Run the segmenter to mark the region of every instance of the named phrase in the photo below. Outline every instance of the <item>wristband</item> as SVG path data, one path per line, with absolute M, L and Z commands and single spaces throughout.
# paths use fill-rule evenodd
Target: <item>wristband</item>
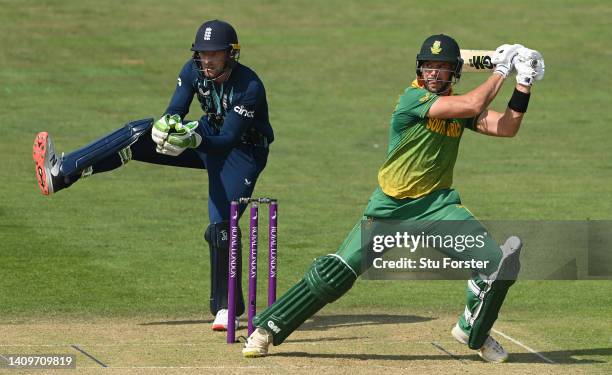
M 508 103 L 508 107 L 513 110 L 520 113 L 525 113 L 527 110 L 530 97 L 530 93 L 525 93 L 520 91 L 515 88 L 510 100 Z

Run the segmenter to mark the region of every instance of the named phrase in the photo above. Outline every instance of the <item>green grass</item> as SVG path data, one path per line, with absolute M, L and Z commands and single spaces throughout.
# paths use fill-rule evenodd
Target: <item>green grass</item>
M 160 116 L 170 98 L 178 71 L 188 57 L 194 32 L 203 20 L 215 17 L 229 20 L 237 28 L 242 46 L 242 62 L 256 70 L 266 85 L 271 119 L 277 137 L 255 194 L 280 198 L 280 292 L 296 282 L 315 256 L 334 251 L 356 221 L 376 183 L 376 173 L 385 156 L 388 120 L 396 99 L 414 77 L 414 58 L 423 38 L 440 31 L 454 36 L 464 48 L 491 49 L 502 43 L 519 42 L 542 52 L 547 64 L 546 79 L 536 84 L 530 106 L 518 137 L 510 140 L 465 134 L 455 172 L 455 185 L 467 206 L 480 218 L 546 220 L 612 219 L 611 111 L 607 111 L 612 83 L 609 70 L 612 6 L 606 1 L 518 1 L 513 2 L 441 1 L 436 5 L 413 1 L 279 1 L 247 2 L 135 1 L 109 4 L 92 1 L 0 1 L 0 100 L 2 104 L 0 190 L 0 320 L 43 315 L 188 315 L 206 312 L 209 286 L 208 251 L 201 237 L 207 223 L 207 177 L 202 172 L 134 163 L 121 170 L 94 177 L 50 198 L 40 196 L 35 182 L 30 145 L 37 131 L 50 131 L 60 152 L 74 149 L 134 119 Z M 518 283 L 511 291 L 505 311 L 510 319 L 543 324 L 559 342 L 567 339 L 558 318 L 589 329 L 578 335 L 578 345 L 610 346 L 611 282 L 536 282 Z M 437 313 L 462 310 L 464 282 L 361 282 L 331 310 L 359 307 L 396 308 Z M 484 80 L 483 74 L 465 74 L 457 90 L 465 92 Z M 492 106 L 503 110 L 514 85 L 508 83 Z M 194 100 L 192 119 L 201 114 Z

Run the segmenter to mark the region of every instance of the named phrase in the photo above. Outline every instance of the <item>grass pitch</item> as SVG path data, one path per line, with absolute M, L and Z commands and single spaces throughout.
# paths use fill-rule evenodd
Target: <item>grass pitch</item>
M 612 218 L 612 150 L 609 146 L 611 114 L 607 109 L 612 78 L 608 73 L 611 6 L 607 1 L 518 1 L 507 4 L 496 3 L 441 1 L 435 5 L 409 1 L 279 1 L 206 3 L 190 1 L 139 1 L 125 2 L 0 0 L 0 96 L 3 136 L 0 140 L 0 316 L 2 345 L 82 343 L 122 372 L 139 372 L 134 366 L 196 367 L 190 371 L 229 372 L 244 367 L 260 372 L 290 371 L 379 372 L 391 367 L 429 373 L 491 369 L 472 360 L 474 356 L 449 342 L 448 327 L 463 308 L 464 282 L 359 282 L 347 295 L 324 312 L 343 316 L 341 323 L 297 333 L 271 357 L 259 362 L 243 362 L 236 347 L 228 348 L 208 331 L 208 323 L 143 325 L 149 322 L 207 320 L 209 280 L 208 250 L 201 236 L 207 224 L 207 176 L 201 172 L 133 163 L 121 170 L 93 177 L 51 197 L 41 197 L 35 184 L 30 145 L 37 131 L 50 131 L 60 152 L 77 148 L 133 119 L 159 116 L 170 99 L 178 71 L 187 58 L 194 33 L 203 20 L 217 17 L 230 21 L 237 29 L 242 46 L 242 62 L 256 70 L 266 85 L 272 123 L 277 137 L 255 194 L 273 196 L 280 200 L 280 293 L 300 278 L 314 257 L 335 250 L 360 214 L 376 183 L 376 171 L 385 158 L 388 120 L 396 99 L 414 77 L 414 58 L 424 37 L 441 32 L 454 36 L 464 48 L 491 49 L 502 43 L 519 42 L 542 52 L 548 65 L 545 80 L 536 84 L 530 107 L 517 139 L 497 139 L 466 133 L 455 170 L 455 185 L 469 209 L 482 219 L 576 220 Z M 518 282 L 511 290 L 496 328 L 559 363 L 553 366 L 501 337 L 516 360 L 500 372 L 610 372 L 612 285 L 609 281 L 567 282 L 531 282 Z M 428 317 L 430 321 L 408 322 L 355 324 L 361 314 Z M 179 342 L 183 335 L 188 346 L 99 347 L 115 342 Z M 485 79 L 481 74 L 465 74 L 456 90 L 467 91 Z M 513 87 L 509 81 L 492 107 L 503 110 Z M 467 366 L 431 345 L 433 341 L 465 361 Z M 202 113 L 194 102 L 191 119 Z
M 549 343 L 537 343 L 537 351 L 523 342 L 539 340 L 529 329 L 506 323 L 499 324 L 496 330 L 506 336 L 511 329 L 513 337 L 499 339 L 511 354 L 511 362 L 500 365 L 486 364 L 472 351 L 452 339 L 448 330 L 454 323 L 454 316 L 430 314 L 406 314 L 405 310 L 388 309 L 382 310 L 352 309 L 349 314 L 321 314 L 308 321 L 281 346 L 272 348 L 269 357 L 254 359 L 245 359 L 240 356 L 241 344 L 228 346 L 224 341 L 224 333 L 213 333 L 209 328 L 212 319 L 205 318 L 156 320 L 150 317 L 111 319 L 107 318 L 84 321 L 47 321 L 40 319 L 33 323 L 0 326 L 5 334 L 0 345 L 5 352 L 60 353 L 76 355 L 76 363 L 80 373 L 98 373 L 102 370 L 123 373 L 161 372 L 166 373 L 233 373 L 244 371 L 256 373 L 379 373 L 386 371 L 405 373 L 474 373 L 483 372 L 565 374 L 605 372 L 609 368 L 603 359 L 612 354 L 611 348 L 560 349 Z M 238 334 L 247 334 L 242 328 Z

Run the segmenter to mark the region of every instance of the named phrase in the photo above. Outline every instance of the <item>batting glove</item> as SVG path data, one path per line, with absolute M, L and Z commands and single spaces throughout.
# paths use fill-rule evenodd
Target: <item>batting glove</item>
M 517 72 L 516 80 L 518 84 L 526 86 L 531 86 L 534 81 L 542 80 L 545 73 L 545 66 L 543 56 L 537 51 L 522 47 L 518 52 L 515 65 Z
M 525 48 L 519 44 L 503 44 L 496 49 L 494 54 L 492 55 L 491 62 L 496 65 L 494 72 L 500 74 L 503 78 L 507 78 L 508 75 L 512 70 L 514 66 L 514 60 L 520 48 Z
M 174 132 L 169 134 L 166 141 L 161 147 L 157 147 L 156 151 L 159 153 L 172 156 L 177 156 L 189 148 L 196 148 L 201 144 L 202 138 L 195 130 L 199 127 L 199 121 L 193 121 L 184 124 L 179 122 L 180 123 L 174 125 Z

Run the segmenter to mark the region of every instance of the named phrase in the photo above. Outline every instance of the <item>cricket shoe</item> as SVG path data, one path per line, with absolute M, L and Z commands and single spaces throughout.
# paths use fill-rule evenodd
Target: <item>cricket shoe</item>
M 217 313 L 213 322 L 212 326 L 212 330 L 215 331 L 225 331 L 227 330 L 228 320 L 228 310 L 226 309 L 220 309 Z M 235 317 L 235 329 L 239 329 L 239 319 Z
M 483 345 L 478 351 L 479 356 L 488 362 L 499 363 L 505 362 L 508 358 L 508 354 L 498 341 L 496 341 L 493 337 L 489 335 L 485 341 Z M 469 336 L 456 324 L 451 331 L 452 336 L 459 342 L 467 345 L 469 340 Z
M 248 338 L 244 348 L 242 350 L 243 357 L 248 358 L 254 358 L 266 356 L 268 353 L 268 346 L 272 343 L 273 339 L 271 333 L 262 328 L 257 328 Z
M 66 186 L 62 175 L 60 177 L 60 167 L 61 161 L 57 156 L 54 149 L 53 143 L 50 136 L 47 132 L 39 132 L 34 140 L 33 149 L 33 158 L 36 168 L 36 176 L 39 187 L 43 195 L 50 195 Z

